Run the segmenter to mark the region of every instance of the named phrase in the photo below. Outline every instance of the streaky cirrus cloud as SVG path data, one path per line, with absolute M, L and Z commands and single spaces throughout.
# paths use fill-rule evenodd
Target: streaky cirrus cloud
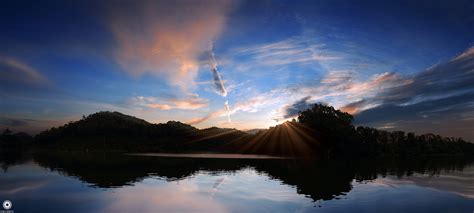
M 307 85 L 302 84 L 279 88 L 252 96 L 247 100 L 236 103 L 232 108 L 231 113 L 241 112 L 258 112 L 266 108 L 261 106 L 278 106 L 282 107 L 277 111 L 275 118 L 280 119 L 288 118 L 295 116 L 297 112 L 317 102 L 325 102 L 350 113 L 355 114 L 356 124 L 372 126 L 388 129 L 397 129 L 414 131 L 420 133 L 432 132 L 448 136 L 461 136 L 469 140 L 473 140 L 474 112 L 474 86 L 474 54 L 472 48 L 447 62 L 436 65 L 424 71 L 411 75 L 404 75 L 387 72 L 375 74 L 368 78 L 357 78 L 357 73 L 347 70 L 339 70 L 329 71 L 326 76 L 320 79 L 319 84 Z M 196 124 L 217 117 L 224 117 L 227 111 L 223 108 L 200 118 L 196 118 L 188 123 Z
M 324 50 L 324 44 L 318 43 L 313 39 L 299 36 L 298 37 L 294 37 L 280 41 L 266 44 L 253 46 L 251 47 L 239 48 L 234 51 L 236 55 L 246 55 L 251 57 L 255 60 L 265 65 L 284 65 L 296 63 L 305 63 L 340 59 L 340 57 L 331 54 Z
M 272 105 L 280 101 L 278 98 L 275 98 L 278 91 L 272 91 L 267 93 L 263 93 L 250 99 L 236 103 L 235 105 L 231 106 L 226 102 L 224 103 L 224 107 L 208 114 L 202 117 L 194 118 L 187 122 L 189 124 L 198 124 L 217 117 L 228 116 L 228 123 L 230 123 L 230 115 L 239 112 L 256 112 L 264 108 Z
M 26 125 L 30 122 L 36 122 L 36 120 L 32 119 L 24 119 L 14 118 L 4 117 L 0 117 L 0 125 L 2 125 L 14 127 L 22 126 Z
M 296 117 L 300 111 L 307 109 L 313 104 L 317 102 L 324 102 L 339 108 L 344 111 L 354 114 L 363 109 L 374 107 L 381 103 L 375 102 L 371 103 L 359 108 L 353 106 L 354 104 L 361 103 L 366 97 L 374 97 L 380 92 L 388 89 L 395 88 L 410 83 L 410 80 L 391 72 L 387 72 L 375 74 L 365 81 L 355 79 L 356 73 L 348 70 L 336 70 L 328 72 L 320 81 L 319 84 L 312 86 L 304 86 L 298 85 L 288 88 L 280 90 L 277 94 L 283 94 L 280 98 L 285 96 L 290 97 L 294 97 L 288 102 L 283 104 L 274 117 L 275 120 L 283 120 Z M 354 103 L 352 105 L 347 103 Z
M 439 64 L 413 75 L 399 75 L 389 72 L 382 73 L 374 75 L 366 81 L 356 81 L 350 72 L 330 72 L 320 81 L 320 85 L 310 87 L 302 86 L 281 91 L 290 91 L 284 95 L 300 97 L 299 98 L 281 107 L 277 118 L 281 119 L 290 118 L 297 115 L 298 111 L 308 108 L 313 103 L 323 101 L 336 106 L 342 110 L 355 115 L 355 124 L 360 125 L 365 125 L 388 130 L 403 130 L 424 133 L 432 132 L 446 136 L 462 137 L 474 142 L 474 50 L 473 47 L 458 56 L 447 62 Z
M 375 74 L 365 81 L 357 80 L 354 78 L 355 73 L 351 71 L 329 71 L 320 81 L 318 85 L 295 85 L 282 88 L 278 88 L 253 96 L 247 100 L 241 101 L 232 106 L 231 114 L 239 112 L 258 112 L 272 106 L 277 108 L 272 119 L 276 121 L 280 121 L 296 117 L 300 111 L 307 109 L 313 104 L 317 102 L 324 102 L 349 111 L 354 114 L 360 108 L 349 109 L 347 104 L 357 100 L 361 100 L 365 97 L 374 97 L 378 92 L 406 84 L 412 81 L 390 72 Z M 226 110 L 218 110 L 200 118 L 194 118 L 192 123 L 196 124 L 218 117 L 226 116 Z M 376 103 L 372 103 L 364 106 L 364 108 L 376 107 Z
M 185 0 L 169 1 L 163 1 L 129 2 L 124 5 L 111 8 L 108 23 L 118 46 L 115 52 L 115 58 L 125 71 L 136 77 L 141 76 L 147 73 L 168 78 L 172 84 L 178 86 L 185 91 L 194 85 L 199 65 L 199 56 L 208 50 L 209 42 L 218 37 L 224 26 L 227 13 L 231 6 L 230 1 L 219 1 L 207 0 L 198 2 Z
M 291 105 L 290 103 L 309 96 L 308 103 L 313 103 L 317 100 L 332 99 L 338 99 L 338 103 L 329 103 L 338 105 L 340 107 L 350 102 L 358 100 L 369 95 L 374 96 L 374 89 L 382 90 L 391 87 L 407 82 L 398 81 L 399 75 L 392 72 L 385 72 L 373 75 L 369 80 L 357 80 L 355 76 L 359 73 L 355 70 L 329 70 L 325 77 L 316 85 L 290 85 L 284 88 L 275 88 L 270 91 L 256 94 L 233 105 L 230 114 L 238 112 L 255 112 L 261 110 L 265 106 L 285 107 Z M 246 60 L 250 57 L 251 62 L 243 66 L 274 66 L 278 67 L 297 64 L 307 64 L 316 63 L 329 69 L 332 66 L 326 66 L 328 62 L 342 61 L 344 54 L 337 52 L 331 51 L 325 48 L 325 44 L 319 42 L 315 39 L 308 36 L 297 36 L 275 42 L 240 48 L 232 49 L 232 57 L 237 58 L 244 56 Z M 282 120 L 289 117 L 285 114 L 286 109 L 280 109 L 275 112 L 274 120 Z M 211 113 L 198 119 L 193 119 L 202 122 L 215 117 L 224 116 L 217 113 Z M 224 59 L 224 63 L 236 70 L 243 64 L 228 64 Z M 294 116 L 293 112 L 290 116 Z
M 185 123 L 192 125 L 198 124 L 206 121 L 210 119 L 225 115 L 227 112 L 225 108 L 222 108 L 207 115 L 203 117 L 192 118 Z
M 15 132 L 24 131 L 30 133 L 37 133 L 45 130 L 54 126 L 60 126 L 71 120 L 68 118 L 60 119 L 54 120 L 56 119 L 47 120 L 49 119 L 40 119 L 24 117 L 20 117 L 14 115 L 10 116 L 0 116 L 0 129 L 9 129 Z
M 50 83 L 48 79 L 44 76 L 37 70 L 29 65 L 19 60 L 8 57 L 0 57 L 0 81 L 8 83 L 18 83 L 38 85 L 46 85 Z
M 233 114 L 239 112 L 258 112 L 270 106 L 279 107 L 274 113 L 273 120 L 278 121 L 285 120 L 297 116 L 298 112 L 306 109 L 316 102 L 325 102 L 338 107 L 342 107 L 352 100 L 359 100 L 365 97 L 370 97 L 375 96 L 376 92 L 389 88 L 396 87 L 407 83 L 408 81 L 393 73 L 386 72 L 374 75 L 366 81 L 357 81 L 354 79 L 353 72 L 347 71 L 332 71 L 320 80 L 320 84 L 314 86 L 298 85 L 282 88 L 278 88 L 253 96 L 246 100 L 239 102 L 232 106 L 229 114 Z M 218 117 L 225 116 L 226 110 L 218 110 L 207 115 L 201 118 L 197 118 L 193 119 L 193 124 L 201 123 L 210 119 Z M 364 107 L 373 107 L 373 105 L 368 105 Z
M 382 126 L 387 123 L 393 123 L 393 129 L 405 129 L 416 130 L 420 132 L 430 132 L 434 131 L 447 136 L 461 136 L 474 142 L 474 52 L 473 47 L 449 61 L 432 67 L 413 76 L 410 83 L 381 92 L 376 96 L 371 98 L 367 98 L 358 103 L 350 103 L 351 106 L 359 109 L 365 107 L 370 104 L 379 103 L 376 107 L 372 107 L 361 111 L 356 117 L 356 122 L 360 124 L 365 124 L 377 127 Z
M 138 106 L 138 107 L 155 109 L 166 110 L 178 109 L 183 110 L 191 110 L 203 108 L 208 106 L 209 104 L 207 100 L 200 97 L 196 95 L 191 95 L 193 96 L 183 99 L 162 99 L 155 97 L 150 97 L 138 96 L 134 97 L 129 101 L 132 106 Z
M 401 107 L 418 104 L 423 102 L 440 100 L 463 95 L 468 95 L 474 92 L 474 85 L 471 83 L 474 82 L 474 52 L 471 47 L 469 50 L 461 54 L 450 61 L 445 63 L 439 64 L 417 74 L 411 78 L 409 83 L 378 93 L 378 95 L 365 101 L 365 103 L 378 102 L 382 103 L 385 105 L 393 105 Z M 466 102 L 469 102 L 473 100 L 467 99 Z
M 310 87 L 303 86 L 289 89 L 287 95 L 301 97 L 291 102 L 283 105 L 279 111 L 277 118 L 281 119 L 290 118 L 297 115 L 297 112 L 303 110 L 316 102 L 324 101 L 356 116 L 355 121 L 357 125 L 366 125 L 389 130 L 408 130 L 420 133 L 432 132 L 448 136 L 460 136 L 469 140 L 474 141 L 474 56 L 473 47 L 449 61 L 437 65 L 413 75 L 399 75 L 388 72 L 373 75 L 368 81 L 356 81 L 349 72 L 330 72 L 320 81 L 321 85 Z

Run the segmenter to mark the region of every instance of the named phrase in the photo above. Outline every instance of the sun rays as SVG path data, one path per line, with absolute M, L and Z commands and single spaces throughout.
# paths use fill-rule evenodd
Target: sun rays
M 266 131 L 257 134 L 239 150 L 239 152 L 246 153 L 259 153 L 274 154 L 290 156 L 308 156 L 314 154 L 314 150 L 319 150 L 317 149 L 320 145 L 320 142 L 316 133 L 302 124 L 294 122 L 285 122 L 280 125 L 273 127 Z
M 320 135 L 310 128 L 301 123 L 293 122 L 285 122 L 281 124 L 253 135 L 234 129 L 225 129 L 213 128 L 203 129 L 200 134 L 195 136 L 186 143 L 192 146 L 199 144 L 211 143 L 218 146 L 219 150 L 237 150 L 238 153 L 247 154 L 261 154 L 294 157 L 305 157 L 309 156 L 316 157 L 321 145 Z M 216 142 L 220 144 L 215 144 Z

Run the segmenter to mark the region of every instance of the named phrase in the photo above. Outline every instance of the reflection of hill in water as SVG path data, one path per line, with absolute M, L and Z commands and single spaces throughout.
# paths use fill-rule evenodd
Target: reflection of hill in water
M 322 199 L 327 200 L 346 193 L 352 189 L 352 180 L 362 181 L 373 180 L 378 176 L 394 175 L 399 176 L 410 176 L 415 173 L 431 174 L 435 175 L 443 171 L 461 170 L 468 165 L 467 161 L 459 159 L 442 159 L 435 161 L 427 161 L 419 160 L 407 162 L 386 161 L 368 162 L 317 162 L 294 160 L 283 160 L 269 159 L 261 160 L 239 159 L 222 159 L 168 158 L 141 156 L 131 156 L 115 154 L 97 154 L 65 153 L 43 154 L 35 154 L 34 159 L 40 166 L 56 170 L 67 175 L 76 177 L 83 181 L 100 188 L 119 187 L 132 184 L 150 176 L 157 176 L 168 181 L 183 179 L 201 171 L 206 171 L 210 173 L 235 172 L 248 167 L 254 168 L 258 172 L 263 173 L 288 185 L 295 186 L 298 193 L 311 197 L 314 201 Z
M 19 150 L 10 150 L 4 151 L 0 150 L 0 165 L 1 167 L 4 172 L 8 171 L 8 168 L 11 166 L 24 163 L 29 160 L 31 160 L 31 156 L 30 155 Z

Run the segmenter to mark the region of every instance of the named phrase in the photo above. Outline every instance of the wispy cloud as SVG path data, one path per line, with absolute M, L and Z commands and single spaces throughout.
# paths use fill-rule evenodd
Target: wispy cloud
M 461 136 L 469 140 L 474 140 L 473 130 L 474 122 L 474 80 L 474 56 L 472 48 L 445 63 L 441 63 L 426 70 L 413 75 L 403 75 L 390 72 L 382 72 L 365 79 L 358 77 L 356 72 L 341 70 L 330 71 L 317 83 L 310 85 L 295 85 L 283 88 L 277 88 L 259 95 L 266 98 L 264 102 L 269 103 L 271 99 L 278 99 L 271 104 L 277 107 L 274 119 L 282 120 L 296 116 L 299 111 L 309 108 L 311 104 L 318 102 L 325 102 L 352 114 L 355 114 L 356 123 L 375 127 L 415 131 L 421 133 L 432 132 L 449 136 Z M 249 104 L 250 108 L 261 103 Z M 277 100 L 285 100 L 284 104 Z
M 212 112 L 205 116 L 197 118 L 194 118 L 186 123 L 193 124 L 198 124 L 217 117 L 228 116 L 235 113 L 240 112 L 257 112 L 264 108 L 268 107 L 275 104 L 275 103 L 283 101 L 283 99 L 277 98 L 277 90 L 266 93 L 263 93 L 250 99 L 236 103 L 235 105 L 230 105 L 227 103 L 224 104 L 224 107 L 216 111 Z M 227 119 L 230 120 L 230 118 Z
M 402 128 L 421 131 L 436 131 L 444 134 L 448 136 L 462 136 L 470 140 L 474 140 L 474 135 L 467 132 L 474 132 L 474 100 L 474 71 L 474 55 L 471 48 L 448 62 L 436 65 L 411 77 L 408 83 L 379 92 L 376 96 L 367 98 L 359 104 L 354 103 L 348 104 L 363 110 L 355 117 L 358 123 L 376 126 L 390 122 L 394 128 Z M 367 105 L 378 103 L 376 107 L 367 108 Z
M 367 80 L 357 80 L 355 73 L 350 71 L 334 71 L 329 73 L 320 80 L 319 84 L 309 85 L 297 85 L 281 88 L 277 88 L 250 97 L 249 99 L 238 102 L 231 106 L 230 114 L 241 112 L 253 113 L 265 110 L 274 110 L 272 114 L 274 115 L 272 119 L 279 120 L 283 120 L 294 117 L 301 111 L 307 109 L 312 104 L 318 102 L 325 102 L 352 113 L 356 113 L 361 110 L 376 107 L 376 103 L 365 104 L 364 98 L 371 97 L 375 97 L 378 93 L 387 89 L 394 88 L 412 82 L 408 79 L 390 72 L 375 74 Z M 218 117 L 226 116 L 226 112 L 223 108 L 200 118 L 196 118 L 192 120 L 193 125 L 199 123 Z M 346 105 L 353 102 L 355 106 Z M 354 103 L 364 104 L 360 107 Z
M 198 124 L 217 117 L 225 115 L 227 113 L 225 109 L 224 108 L 219 110 L 218 110 L 211 113 L 203 117 L 201 117 L 193 118 L 186 122 L 188 124 L 193 125 Z
M 474 55 L 474 46 L 470 48 L 458 56 L 453 59 L 453 61 L 460 60 L 468 60 L 468 59 L 473 57 Z
M 208 101 L 197 96 L 198 95 L 193 95 L 189 97 L 184 99 L 162 99 L 155 97 L 151 97 L 137 96 L 132 98 L 129 102 L 131 105 L 146 108 L 165 110 L 179 109 L 182 110 L 191 110 L 203 108 L 208 106 Z
M 472 140 L 474 137 L 458 130 L 461 126 L 473 126 L 474 103 L 471 101 L 474 94 L 474 88 L 472 82 L 474 82 L 474 55 L 471 48 L 448 62 L 437 65 L 412 76 L 405 76 L 389 72 L 376 74 L 366 80 L 356 80 L 356 74 L 350 71 L 331 71 L 323 77 L 318 85 L 312 86 L 297 86 L 292 88 L 280 89 L 280 93 L 290 97 L 300 97 L 289 101 L 278 110 L 276 118 L 281 119 L 288 118 L 296 115 L 297 111 L 303 109 L 313 103 L 321 101 L 334 105 L 342 110 L 356 115 L 356 123 L 383 127 L 398 128 L 410 126 L 412 130 L 423 130 L 443 132 L 449 135 L 454 135 L 455 130 L 460 132 L 456 133 Z
M 38 70 L 19 60 L 7 57 L 0 57 L 0 81 L 14 83 L 24 83 L 36 85 L 44 85 L 49 84 L 49 80 L 41 74 Z
M 283 89 L 276 89 L 279 91 L 274 91 L 275 94 L 281 94 L 280 98 L 287 97 L 293 97 L 285 99 L 290 101 L 286 103 L 278 109 L 274 119 L 278 120 L 282 120 L 294 117 L 299 112 L 309 107 L 316 102 L 324 102 L 334 106 L 352 114 L 354 114 L 362 110 L 374 107 L 381 103 L 375 102 L 366 103 L 365 99 L 378 96 L 376 95 L 385 90 L 401 86 L 411 82 L 411 81 L 403 77 L 390 72 L 375 74 L 367 80 L 357 80 L 357 73 L 350 71 L 329 71 L 320 81 L 319 84 L 311 85 L 297 85 Z
M 471 71 L 474 70 L 474 54 L 471 54 L 472 48 L 467 51 L 454 58 L 454 59 L 446 63 L 436 65 L 411 77 L 406 77 L 406 83 L 377 93 L 377 96 L 367 99 L 366 104 L 377 102 L 386 105 L 392 105 L 401 107 L 419 104 L 425 102 L 440 100 L 463 95 L 468 95 L 474 92 L 474 88 L 472 82 L 474 82 L 474 73 Z
M 348 113 L 353 115 L 356 114 L 362 110 L 369 108 L 371 108 L 376 106 L 378 105 L 371 105 L 371 106 L 366 103 L 369 102 L 365 99 L 361 99 L 361 100 L 356 101 L 348 104 L 342 107 L 341 106 L 341 110 Z
M 148 1 L 135 4 L 130 2 L 126 6 L 122 5 L 112 8 L 108 22 L 111 30 L 117 42 L 118 47 L 115 52 L 116 60 L 126 71 L 135 76 L 140 76 L 146 73 L 150 73 L 170 79 L 172 84 L 176 85 L 186 90 L 192 87 L 197 74 L 199 64 L 198 57 L 208 50 L 209 43 L 219 35 L 223 28 L 230 5 L 229 1 L 201 1 L 197 3 L 190 1 Z
M 36 133 L 47 129 L 51 127 L 56 126 L 62 125 L 70 120 L 70 118 L 64 118 L 55 120 L 53 119 L 49 120 L 43 119 L 38 119 L 28 118 L 28 116 L 24 116 L 20 117 L 16 116 L 11 117 L 7 116 L 0 116 L 0 130 L 5 129 L 9 129 L 15 132 L 24 131 L 30 133 Z
M 23 126 L 28 124 L 28 122 L 34 121 L 36 120 L 28 119 L 20 119 L 16 118 L 0 117 L 0 125 L 2 125 L 14 127 Z
M 324 45 L 306 37 L 293 37 L 285 40 L 272 43 L 237 49 L 234 51 L 236 55 L 244 55 L 252 57 L 255 60 L 267 65 L 283 65 L 297 63 L 305 63 L 323 61 L 340 59 L 340 57 L 332 55 L 324 50 Z

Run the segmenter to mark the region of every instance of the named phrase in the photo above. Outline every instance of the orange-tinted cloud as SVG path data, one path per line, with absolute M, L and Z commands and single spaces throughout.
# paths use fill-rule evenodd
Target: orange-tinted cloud
M 170 105 L 166 104 L 151 103 L 146 105 L 149 106 L 147 107 L 163 110 L 169 110 L 173 108 Z
M 193 99 L 185 100 L 172 100 L 170 101 L 174 104 L 175 108 L 182 109 L 197 109 L 201 108 L 206 107 L 208 106 L 208 102 L 202 99 L 196 98 L 191 98 Z
M 351 103 L 348 104 L 340 108 L 340 110 L 348 113 L 353 115 L 356 114 L 362 110 L 365 106 L 367 101 L 363 99 L 363 100 L 358 101 Z
M 227 110 L 222 109 L 217 111 L 216 111 L 209 114 L 203 117 L 195 118 L 191 119 L 185 123 L 192 125 L 197 124 L 198 124 L 213 118 L 225 115 L 226 111 Z
M 138 96 L 131 99 L 131 104 L 137 106 L 150 108 L 164 110 L 170 110 L 175 109 L 188 110 L 199 109 L 208 106 L 208 101 L 197 96 L 193 94 L 193 96 L 183 99 L 172 99 L 160 100 L 154 97 L 148 97 Z
M 150 1 L 143 3 L 112 8 L 109 23 L 110 28 L 117 42 L 117 48 L 115 52 L 115 58 L 125 71 L 136 77 L 148 73 L 168 78 L 172 84 L 186 90 L 193 86 L 197 73 L 199 65 L 198 57 L 209 49 L 210 42 L 218 37 L 223 28 L 230 5 L 228 1 Z

